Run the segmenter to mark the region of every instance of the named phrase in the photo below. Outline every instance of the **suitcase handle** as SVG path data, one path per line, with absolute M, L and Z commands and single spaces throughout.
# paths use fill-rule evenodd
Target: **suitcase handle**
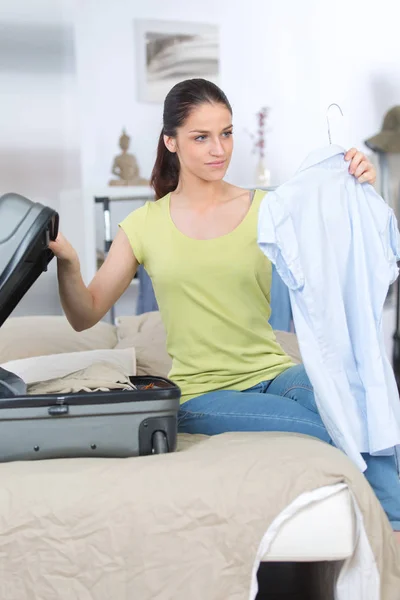
M 50 406 L 48 409 L 48 414 L 51 416 L 61 416 L 69 414 L 69 406 L 67 405 L 56 405 L 54 406 Z

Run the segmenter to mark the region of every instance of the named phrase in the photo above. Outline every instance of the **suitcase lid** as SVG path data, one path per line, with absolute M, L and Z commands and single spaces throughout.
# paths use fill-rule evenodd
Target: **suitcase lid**
M 47 266 L 54 256 L 48 245 L 49 241 L 57 238 L 59 217 L 56 211 L 37 202 L 33 202 L 21 195 L 14 193 L 9 193 L 0 197 L 0 327 L 11 313 L 42 272 L 47 270 Z

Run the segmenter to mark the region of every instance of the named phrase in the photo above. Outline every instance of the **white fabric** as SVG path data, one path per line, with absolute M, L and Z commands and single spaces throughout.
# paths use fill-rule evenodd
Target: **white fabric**
M 43 382 L 62 377 L 101 362 L 106 362 L 114 366 L 122 372 L 133 377 L 136 373 L 136 359 L 134 347 L 126 349 L 106 349 L 50 355 L 16 360 L 7 362 L 0 365 L 3 368 L 18 375 L 27 385 L 39 382 Z
M 352 500 L 356 526 L 355 545 L 352 553 L 342 564 L 334 588 L 335 600 L 381 600 L 381 584 L 379 572 L 365 529 L 362 514 L 352 494 Z M 336 484 L 318 488 L 312 491 L 301 494 L 283 511 L 279 514 L 270 526 L 262 539 L 254 562 L 249 600 L 256 600 L 258 588 L 257 583 L 257 572 L 261 561 L 266 559 L 270 548 L 286 522 L 306 507 L 309 507 L 339 493 L 348 487 L 344 484 Z
M 294 321 L 304 365 L 315 391 L 316 402 L 323 421 L 335 444 L 344 451 L 365 471 L 366 465 L 360 453 L 393 454 L 395 445 L 400 444 L 400 402 L 394 375 L 385 351 L 382 327 L 382 312 L 389 285 L 396 279 L 398 272 L 396 261 L 400 254 L 399 234 L 394 213 L 369 184 L 360 184 L 349 173 L 342 147 L 329 146 L 311 154 L 294 177 L 276 191 L 266 195 L 260 207 L 258 230 L 258 245 L 273 263 L 289 288 Z
M 338 493 L 334 494 L 305 506 L 295 514 L 283 522 L 278 533 L 269 547 L 267 553 L 262 559 L 266 561 L 304 562 L 327 561 L 338 561 L 350 557 L 355 547 L 355 518 L 352 498 L 348 488 L 337 487 Z

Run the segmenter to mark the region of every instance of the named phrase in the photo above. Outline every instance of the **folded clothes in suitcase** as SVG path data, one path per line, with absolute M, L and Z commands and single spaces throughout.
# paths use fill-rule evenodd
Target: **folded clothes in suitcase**
M 168 452 L 176 450 L 177 426 L 177 417 L 180 401 L 180 389 L 168 379 L 157 377 L 129 377 L 135 389 L 86 392 L 66 394 L 28 395 L 23 382 L 15 375 L 0 368 L 0 461 L 72 457 L 124 457 Z M 58 231 L 58 214 L 54 210 L 16 194 L 6 194 L 0 198 L 0 327 L 24 295 L 48 265 L 54 255 L 48 247 L 49 241 L 56 238 Z

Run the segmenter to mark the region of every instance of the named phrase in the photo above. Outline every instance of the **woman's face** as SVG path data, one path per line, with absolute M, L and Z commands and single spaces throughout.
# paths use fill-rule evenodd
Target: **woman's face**
M 164 140 L 168 149 L 178 154 L 182 174 L 190 173 L 206 181 L 217 181 L 223 179 L 230 163 L 233 148 L 232 127 L 232 115 L 225 105 L 204 103 L 193 110 L 183 125 L 179 127 L 175 138 L 165 136 Z

